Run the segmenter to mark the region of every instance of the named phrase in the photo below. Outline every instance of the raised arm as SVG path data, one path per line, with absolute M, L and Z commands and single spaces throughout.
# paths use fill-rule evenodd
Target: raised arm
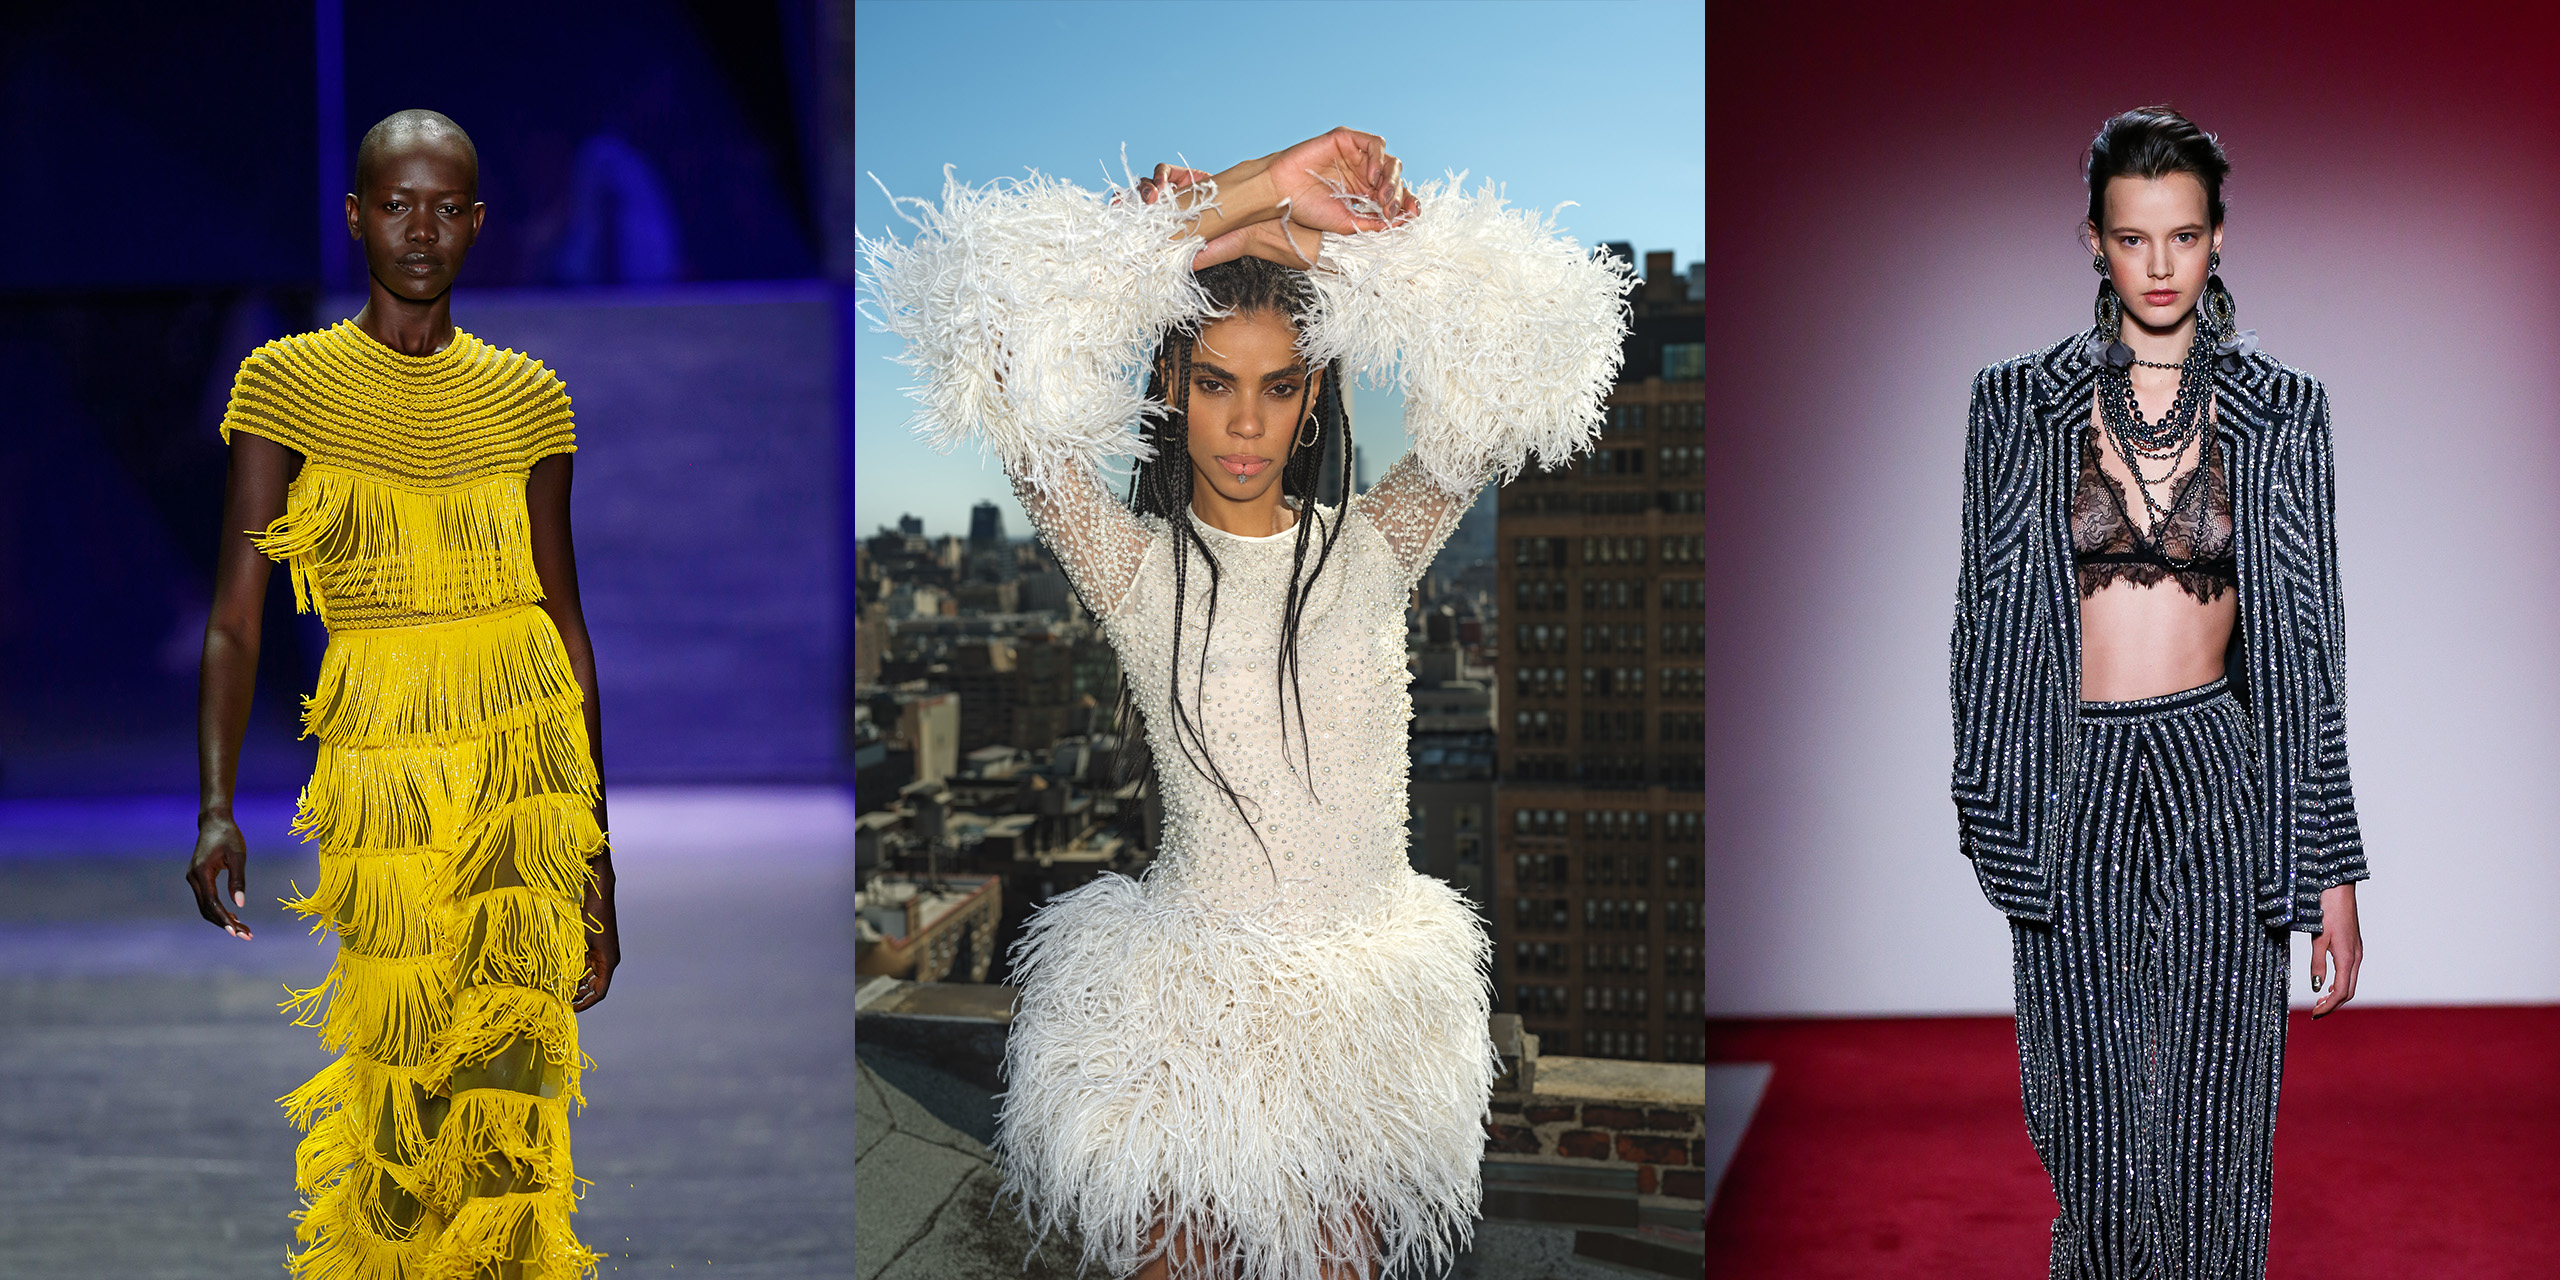
M 972 187 L 947 179 L 942 204 L 892 197 L 918 234 L 908 243 L 860 238 L 866 313 L 905 344 L 897 359 L 916 373 L 914 431 L 939 450 L 970 441 L 995 455 L 1016 480 L 1046 493 L 1085 487 L 1108 459 L 1141 455 L 1141 440 L 1131 432 L 1147 405 L 1138 377 L 1164 330 L 1206 314 L 1211 306 L 1192 278 L 1190 262 L 1202 242 L 1185 232 L 1197 219 L 1173 202 L 1120 201 L 1037 175 Z
M 1131 192 L 1092 192 L 1036 174 L 972 188 L 947 175 L 942 203 L 890 197 L 917 234 L 909 243 L 858 237 L 867 315 L 906 344 L 898 359 L 919 374 L 915 431 L 940 450 L 971 440 L 1000 459 L 1035 523 L 1092 607 L 1107 614 L 1125 595 L 1145 533 L 1099 486 L 1109 458 L 1144 456 L 1144 444 L 1131 430 L 1149 408 L 1138 377 L 1166 331 L 1209 315 L 1212 306 L 1192 276 L 1207 234 L 1232 248 L 1235 234 L 1298 209 L 1316 225 L 1346 232 L 1380 227 L 1398 177 L 1377 136 L 1339 129 L 1200 181 L 1195 173 L 1176 199 L 1156 200 L 1167 167 Z
M 1434 478 L 1417 451 L 1409 450 L 1364 494 L 1355 500 L 1355 508 L 1375 527 L 1389 547 L 1409 584 L 1420 579 L 1481 491 L 1481 486 L 1465 495 L 1453 494 Z
M 1099 475 L 1088 469 L 1061 477 L 1044 490 L 1018 475 L 1009 475 L 1015 493 L 1044 545 L 1048 548 L 1091 613 L 1100 621 L 1114 617 L 1125 603 L 1143 560 L 1149 536 L 1127 507 L 1107 492 Z
M 304 458 L 298 452 L 262 436 L 243 431 L 231 433 L 214 594 L 205 632 L 199 687 L 199 835 L 185 875 L 203 919 L 246 941 L 253 935 L 232 910 L 245 905 L 246 846 L 233 814 L 237 762 L 252 704 L 261 641 L 263 604 L 272 564 L 252 540 L 285 512 L 287 491 Z
M 1418 191 L 1418 206 L 1390 230 L 1327 238 L 1312 280 L 1318 300 L 1302 341 L 1311 363 L 1342 359 L 1344 376 L 1391 376 L 1405 395 L 1405 425 L 1414 445 L 1385 480 L 1356 504 L 1387 538 L 1410 578 L 1417 578 L 1488 479 L 1506 483 L 1532 462 L 1551 470 L 1591 447 L 1603 422 L 1604 400 L 1622 364 L 1630 272 L 1614 255 L 1586 253 L 1534 213 L 1506 209 L 1490 183 L 1472 194 L 1459 189 L 1459 175 Z

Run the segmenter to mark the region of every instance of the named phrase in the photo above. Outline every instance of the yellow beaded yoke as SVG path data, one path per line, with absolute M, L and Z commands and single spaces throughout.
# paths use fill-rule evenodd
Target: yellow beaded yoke
M 513 1261 L 528 1279 L 585 1276 L 599 1256 L 576 1240 L 568 1119 L 584 1066 L 569 1000 L 585 965 L 584 895 L 603 836 L 592 814 L 599 787 L 583 722 L 583 694 L 548 613 L 530 551 L 525 479 L 536 460 L 575 448 L 568 394 L 542 363 L 460 332 L 437 354 L 407 357 L 346 322 L 264 345 L 242 363 L 221 430 L 266 436 L 303 454 L 281 518 L 255 536 L 260 550 L 287 566 L 299 609 L 318 612 L 331 636 L 303 723 L 321 745 L 294 829 L 320 846 L 320 884 L 286 904 L 340 935 L 326 980 L 286 1003 L 340 1058 L 281 1102 L 307 1133 L 297 1153 L 297 1182 L 306 1199 L 290 1269 L 301 1279 L 467 1277 Z

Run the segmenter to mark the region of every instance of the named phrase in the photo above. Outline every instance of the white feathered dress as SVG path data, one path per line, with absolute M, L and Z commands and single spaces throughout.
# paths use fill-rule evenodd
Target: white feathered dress
M 1183 701 L 1254 817 L 1261 841 L 1170 737 L 1174 575 L 1169 521 L 1137 517 L 1101 488 L 1101 462 L 1137 453 L 1143 367 L 1167 329 L 1210 314 L 1189 270 L 1200 239 L 1169 240 L 1187 214 L 1034 177 L 976 188 L 948 182 L 942 206 L 904 199 L 920 232 L 911 244 L 863 242 L 872 301 L 922 379 L 919 430 L 944 446 L 975 438 L 999 456 L 1042 536 L 1100 622 L 1142 707 L 1164 793 L 1163 845 L 1142 879 L 1107 874 L 1039 908 L 1010 954 L 1018 991 L 993 1155 L 1036 1238 L 1073 1222 L 1088 1262 L 1125 1276 L 1150 1258 L 1149 1227 L 1168 1222 L 1223 1262 L 1207 1273 L 1244 1280 L 1317 1280 L 1321 1262 L 1361 1254 L 1354 1208 L 1364 1208 L 1381 1236 L 1380 1275 L 1435 1274 L 1472 1240 L 1494 1053 L 1488 1030 L 1490 942 L 1466 899 L 1408 864 L 1406 604 L 1412 588 L 1486 479 L 1565 462 L 1591 443 L 1621 357 L 1627 273 L 1485 191 L 1421 188 L 1421 215 L 1392 230 L 1328 239 L 1300 345 L 1311 361 L 1401 380 L 1414 447 L 1369 492 L 1314 518 L 1346 522 L 1305 611 L 1299 641 L 1306 737 L 1284 748 L 1275 674 L 1294 532 L 1248 539 L 1193 521 L 1223 570 L 1214 634 L 1209 631 L 1208 574 L 1194 553 L 1183 615 Z M 1198 1274 L 1173 1254 L 1175 1280 Z

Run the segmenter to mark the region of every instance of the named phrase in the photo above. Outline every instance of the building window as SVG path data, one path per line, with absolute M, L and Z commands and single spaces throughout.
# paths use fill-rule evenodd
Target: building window
M 1515 565 L 1525 567 L 1562 567 L 1565 563 L 1565 551 L 1569 539 L 1542 537 L 1515 538 Z
M 1662 346 L 1662 377 L 1668 381 L 1702 381 L 1704 343 L 1667 343 Z
M 1644 427 L 1645 406 L 1637 404 L 1610 405 L 1608 415 L 1608 431 L 1641 431 Z

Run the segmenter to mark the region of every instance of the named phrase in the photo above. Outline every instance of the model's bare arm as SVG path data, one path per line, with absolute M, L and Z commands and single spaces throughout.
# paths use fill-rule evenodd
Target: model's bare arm
M 1187 231 L 1213 243 L 1232 232 L 1285 215 L 1303 227 L 1341 235 L 1381 229 L 1413 207 L 1401 181 L 1401 161 L 1389 153 L 1382 137 L 1341 127 L 1261 158 L 1244 161 L 1214 175 L 1160 164 L 1139 186 L 1150 200 L 1169 189 L 1186 209 L 1202 197 L 1195 184 L 1204 176 L 1214 178 L 1217 206 L 1205 210 Z
M 570 498 L 574 454 L 560 453 L 539 460 L 530 471 L 526 488 L 531 552 L 544 594 L 542 605 L 560 635 L 571 666 L 584 695 L 583 712 L 590 751 L 598 776 L 595 818 L 600 829 L 606 829 L 606 806 L 602 775 L 601 702 L 590 641 L 580 602 L 570 518 Z M 572 1008 L 583 1011 L 604 999 L 620 956 L 614 901 L 615 879 L 609 848 L 599 848 L 589 861 L 595 872 L 583 907 L 588 926 L 587 973 L 581 979 Z
M 233 814 L 237 761 L 252 703 L 261 637 L 261 618 L 271 564 L 251 540 L 284 513 L 288 486 L 303 464 L 300 454 L 282 444 L 244 431 L 232 433 L 213 599 L 205 632 L 199 687 L 199 833 L 186 875 L 202 917 L 245 941 L 253 935 L 231 909 L 245 906 L 246 846 Z M 220 881 L 227 872 L 230 902 L 226 906 Z

